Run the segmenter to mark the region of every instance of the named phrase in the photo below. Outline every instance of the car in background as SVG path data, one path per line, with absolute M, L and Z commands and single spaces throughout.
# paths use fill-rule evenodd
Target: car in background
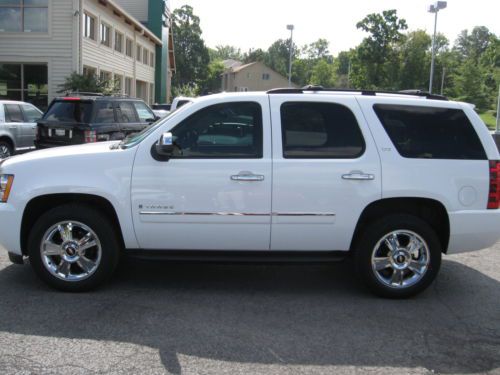
M 43 112 L 31 104 L 19 101 L 0 100 L 0 159 L 4 159 L 18 152 L 26 151 L 34 148 L 34 143 L 36 131 L 36 122 L 42 117 Z
M 151 107 L 154 110 L 160 110 L 171 111 L 171 104 L 164 103 L 162 104 L 154 103 L 156 104 L 152 104 Z
M 153 113 L 158 117 L 160 118 L 160 119 L 165 117 L 168 116 L 171 112 L 167 110 L 159 109 L 153 109 Z
M 140 99 L 117 96 L 107 96 L 95 94 L 80 93 L 69 96 L 59 97 L 53 100 L 45 114 L 38 122 L 35 144 L 38 149 L 53 147 L 113 140 L 121 140 L 130 134 L 139 132 L 159 119 L 145 102 Z
M 184 105 L 188 103 L 192 103 L 194 99 L 195 98 L 190 97 L 186 97 L 180 96 L 173 99 L 170 110 L 172 112 Z

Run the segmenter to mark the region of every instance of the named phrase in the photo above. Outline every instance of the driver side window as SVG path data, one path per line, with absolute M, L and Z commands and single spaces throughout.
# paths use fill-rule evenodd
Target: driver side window
M 262 158 L 262 111 L 259 103 L 249 102 L 230 102 L 209 106 L 199 111 L 182 121 L 172 130 L 174 145 L 174 158 Z

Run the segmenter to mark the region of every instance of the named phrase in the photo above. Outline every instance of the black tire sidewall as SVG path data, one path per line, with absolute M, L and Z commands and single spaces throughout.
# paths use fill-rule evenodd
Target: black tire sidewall
M 1 140 L 0 143 L 0 147 L 3 146 L 7 147 L 9 151 L 9 156 L 12 156 L 14 152 L 13 149 L 13 147 L 7 142 L 3 140 Z
M 69 204 L 53 208 L 41 215 L 32 228 L 28 238 L 28 254 L 30 262 L 36 274 L 50 286 L 63 291 L 78 292 L 87 291 L 97 287 L 109 279 L 117 265 L 119 257 L 119 242 L 116 236 L 116 232 L 111 223 L 105 214 L 94 208 L 76 204 Z M 43 263 L 40 250 L 40 246 L 43 236 L 49 227 L 61 221 L 77 221 L 86 225 L 94 231 L 99 239 L 102 249 L 101 260 L 96 271 L 89 277 L 80 281 L 64 281 L 51 274 L 46 268 Z
M 435 278 L 440 268 L 442 247 L 437 235 L 429 224 L 416 216 L 403 214 L 389 215 L 377 221 L 372 222 L 362 234 L 360 239 L 357 244 L 355 251 L 356 265 L 358 275 L 372 292 L 380 296 L 388 298 L 406 298 L 421 292 L 429 286 Z M 372 268 L 371 262 L 372 252 L 376 244 L 382 237 L 395 230 L 409 230 L 416 233 L 424 239 L 428 246 L 430 255 L 430 260 L 429 267 L 423 277 L 415 284 L 406 288 L 392 288 L 381 283 L 377 278 Z

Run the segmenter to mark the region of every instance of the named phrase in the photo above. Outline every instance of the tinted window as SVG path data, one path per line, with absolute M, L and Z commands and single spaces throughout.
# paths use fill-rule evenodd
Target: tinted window
M 62 101 L 57 101 L 52 104 L 43 118 L 44 120 L 53 121 L 63 122 L 80 123 L 89 123 L 91 118 L 92 110 L 92 102 L 85 102 L 77 100 L 64 100 Z
M 131 102 L 121 102 L 117 104 L 117 114 L 118 122 L 121 123 L 137 123 L 138 121 L 137 115 Z
M 25 121 L 31 123 L 35 122 L 42 117 L 42 113 L 35 108 L 29 105 L 22 105 L 22 109 L 24 113 Z
M 262 158 L 262 116 L 260 104 L 251 102 L 238 102 L 236 103 L 227 103 L 210 106 L 197 112 L 183 121 L 172 130 L 176 147 L 174 157 L 217 158 Z
M 148 107 L 147 105 L 142 102 L 134 102 L 134 105 L 136 109 L 138 115 L 141 122 L 145 122 L 149 121 L 154 120 L 155 116 Z
M 332 103 L 298 102 L 288 102 L 281 105 L 281 112 L 283 147 L 283 157 L 288 158 L 354 158 L 359 156 L 363 153 L 365 144 L 357 122 L 352 112 L 345 106 Z
M 486 155 L 478 137 L 472 125 L 463 111 L 458 109 L 410 106 L 394 105 L 380 105 L 374 105 L 374 110 L 399 153 L 404 157 L 413 158 L 458 159 L 486 159 Z
M 15 104 L 5 104 L 5 116 L 6 122 L 24 122 L 23 116 L 19 105 Z
M 96 109 L 95 122 L 98 123 L 114 123 L 115 121 L 113 106 L 112 102 L 104 102 L 96 101 L 96 106 L 95 104 Z
M 23 115 L 21 111 L 21 106 L 20 108 L 18 104 L 5 104 L 5 122 L 24 122 Z

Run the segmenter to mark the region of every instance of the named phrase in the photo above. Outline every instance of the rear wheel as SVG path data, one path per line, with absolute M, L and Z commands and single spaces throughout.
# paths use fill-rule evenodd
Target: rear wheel
M 0 159 L 4 159 L 13 155 L 13 148 L 8 142 L 1 140 L 0 143 Z
M 93 208 L 75 204 L 71 204 L 57 207 L 43 214 L 36 222 L 28 238 L 28 253 L 30 262 L 38 276 L 49 285 L 55 288 L 66 291 L 84 291 L 92 289 L 100 285 L 110 277 L 114 270 L 118 261 L 119 251 L 119 243 L 113 226 L 104 214 Z
M 415 216 L 402 214 L 388 216 L 370 224 L 359 240 L 356 249 L 356 264 L 359 275 L 371 291 L 380 296 L 391 298 L 405 298 L 416 294 L 427 288 L 437 275 L 441 262 L 441 245 L 435 232 L 426 222 Z

